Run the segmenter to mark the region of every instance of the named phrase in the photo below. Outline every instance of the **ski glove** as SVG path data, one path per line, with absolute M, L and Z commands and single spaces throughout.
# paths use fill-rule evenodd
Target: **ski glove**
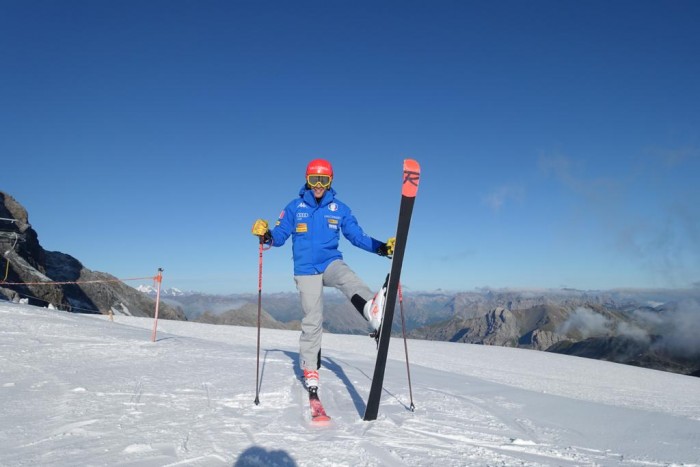
M 386 243 L 382 244 L 379 248 L 377 252 L 380 256 L 385 256 L 391 258 L 393 255 L 395 243 L 395 237 L 392 237 L 388 239 Z
M 268 235 L 270 230 L 267 227 L 267 221 L 263 219 L 257 219 L 253 225 L 253 235 L 257 235 L 259 237 L 264 237 Z

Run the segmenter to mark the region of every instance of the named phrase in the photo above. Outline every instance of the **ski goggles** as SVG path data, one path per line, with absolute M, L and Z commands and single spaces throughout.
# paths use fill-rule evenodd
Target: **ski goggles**
M 309 187 L 318 187 L 329 188 L 332 181 L 332 177 L 328 175 L 319 175 L 313 174 L 315 175 L 307 175 L 307 183 Z

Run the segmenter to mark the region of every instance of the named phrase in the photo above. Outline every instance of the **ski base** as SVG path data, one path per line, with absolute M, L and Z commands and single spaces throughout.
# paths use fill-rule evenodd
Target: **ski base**
M 310 387 L 308 390 L 309 395 L 309 399 L 311 414 L 311 419 L 312 423 L 317 423 L 328 422 L 332 419 L 327 414 L 318 396 L 317 389 L 316 387 Z
M 379 327 L 377 330 L 370 332 L 369 336 L 374 339 L 378 349 L 379 345 L 380 338 L 382 331 L 382 327 L 384 320 L 384 316 L 382 316 Z M 386 302 L 386 290 L 389 282 L 390 274 L 387 274 L 385 281 L 382 288 L 385 290 L 384 299 Z

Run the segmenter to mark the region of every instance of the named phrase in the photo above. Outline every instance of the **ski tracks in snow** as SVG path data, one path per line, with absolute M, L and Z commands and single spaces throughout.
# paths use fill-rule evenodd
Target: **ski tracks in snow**
M 214 466 L 337 466 L 590 465 L 655 466 L 693 462 L 697 449 L 698 420 L 670 412 L 653 412 L 542 393 L 466 373 L 427 367 L 427 361 L 441 357 L 426 344 L 422 364 L 411 365 L 416 411 L 411 412 L 404 356 L 390 352 L 378 420 L 369 423 L 362 420 L 376 353 L 373 342 L 355 336 L 325 335 L 319 395 L 332 421 L 321 427 L 310 423 L 308 397 L 300 379 L 298 364 L 298 332 L 264 330 L 260 370 L 260 404 L 255 406 L 255 329 L 162 321 L 159 341 L 149 342 L 151 319 L 120 318 L 120 323 L 109 323 L 106 318 L 11 307 L 13 313 L 0 312 L 0 371 L 0 464 L 11 466 L 35 465 Z M 634 430 L 652 425 L 660 435 L 649 436 L 649 429 L 638 438 Z M 470 347 L 455 347 L 461 353 Z
M 408 386 L 393 387 L 385 385 L 379 417 L 375 422 L 362 422 L 364 406 L 354 401 L 354 393 L 366 394 L 369 390 L 368 370 L 358 362 L 342 361 L 343 377 L 336 377 L 327 369 L 321 373 L 322 383 L 319 393 L 326 409 L 333 419 L 328 428 L 315 430 L 311 427 L 298 436 L 305 449 L 289 451 L 301 465 L 313 465 L 317 461 L 311 453 L 322 456 L 323 465 L 333 465 L 333 459 L 347 459 L 349 451 L 354 453 L 353 465 L 372 466 L 415 466 L 432 464 L 445 466 L 482 465 L 570 466 L 591 465 L 665 465 L 650 458 L 627 458 L 601 442 L 606 435 L 579 432 L 568 427 L 574 425 L 566 412 L 557 415 L 558 406 L 541 407 L 542 417 L 532 418 L 526 409 L 537 400 L 530 391 L 507 389 L 498 384 L 424 368 L 418 369 L 425 380 L 436 382 L 445 381 L 444 386 L 419 384 L 414 390 L 417 395 L 415 414 L 409 410 Z M 390 381 L 397 381 L 396 372 L 406 371 L 403 362 L 389 361 L 388 372 L 394 375 Z M 592 404 L 591 411 L 624 410 L 615 408 L 596 407 Z M 298 400 L 305 412 L 308 405 L 303 394 Z

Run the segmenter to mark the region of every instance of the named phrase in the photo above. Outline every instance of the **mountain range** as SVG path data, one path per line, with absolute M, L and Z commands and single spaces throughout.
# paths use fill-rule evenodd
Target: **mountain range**
M 586 291 L 570 289 L 546 290 L 501 290 L 484 289 L 471 292 L 420 292 L 404 293 L 393 322 L 393 335 L 400 336 L 405 328 L 407 338 L 515 347 L 574 355 L 691 375 L 700 376 L 700 342 L 696 337 L 700 332 L 700 290 L 630 290 Z M 162 298 L 183 312 L 189 320 L 216 324 L 257 325 L 257 294 L 214 295 L 195 292 L 190 292 Z M 327 332 L 350 334 L 369 334 L 368 325 L 341 293 L 330 290 L 325 293 L 324 328 Z M 283 329 L 298 329 L 302 314 L 297 293 L 262 294 L 263 327 Z
M 691 375 L 700 377 L 700 287 L 680 290 L 628 290 L 588 291 L 571 289 L 537 290 L 482 289 L 466 292 L 437 291 L 404 293 L 393 324 L 392 333 L 417 339 L 515 347 L 575 355 Z M 0 284 L 0 298 L 80 313 L 117 314 L 145 317 L 154 317 L 156 289 L 148 284 L 132 288 L 110 274 L 87 269 L 76 258 L 64 253 L 44 250 L 39 243 L 37 232 L 30 226 L 28 212 L 10 195 L 0 192 L 0 247 L 3 252 L 4 277 Z M 258 294 L 215 295 L 169 288 L 161 290 L 159 316 L 166 319 L 198 321 L 203 323 L 257 326 Z M 324 328 L 327 332 L 360 335 L 369 333 L 368 324 L 340 292 L 329 290 L 324 297 Z M 302 313 L 297 293 L 263 294 L 261 313 L 262 327 L 299 330 Z

